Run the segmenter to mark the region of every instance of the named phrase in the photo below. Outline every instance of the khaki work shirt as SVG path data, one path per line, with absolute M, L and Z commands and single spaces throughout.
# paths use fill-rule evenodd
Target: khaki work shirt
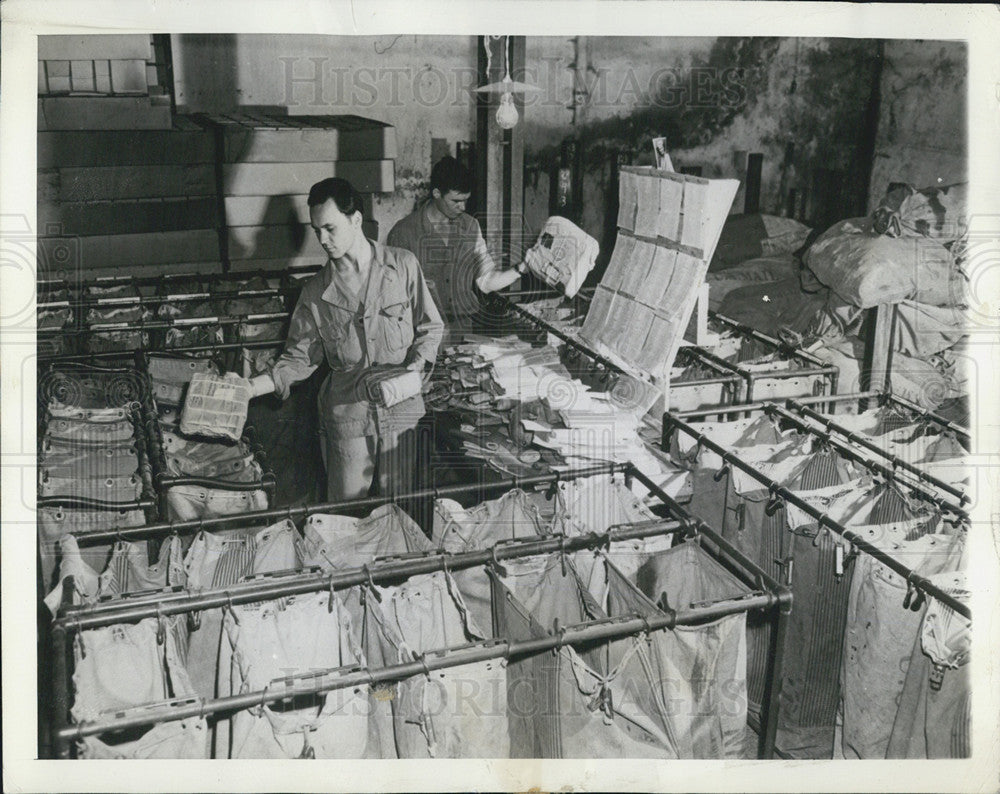
M 433 224 L 427 216 L 428 202 L 412 213 L 395 224 L 387 238 L 387 244 L 408 250 L 417 257 L 427 279 L 433 283 L 433 293 L 439 309 L 447 318 L 462 318 L 474 314 L 479 307 L 479 299 L 475 290 L 475 280 L 497 268 L 487 249 L 478 223 L 470 215 L 463 213 L 444 224 Z
M 319 393 L 320 429 L 330 438 L 353 438 L 400 432 L 414 427 L 426 411 L 420 394 L 386 409 L 373 403 L 365 392 L 362 376 L 374 365 L 406 365 L 418 359 L 434 362 L 443 333 L 443 322 L 429 292 L 418 262 L 410 252 L 370 242 L 373 251 L 366 291 L 356 296 L 345 285 L 332 260 L 305 283 L 293 313 L 285 349 L 271 369 L 277 395 L 286 400 L 291 385 L 310 376 L 325 359 L 331 370 Z

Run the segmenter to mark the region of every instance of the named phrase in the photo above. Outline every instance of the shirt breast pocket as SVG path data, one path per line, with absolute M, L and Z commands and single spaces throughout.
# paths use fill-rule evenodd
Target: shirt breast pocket
M 326 353 L 327 361 L 333 370 L 350 368 L 355 365 L 361 356 L 360 346 L 352 336 L 350 326 L 350 319 L 345 316 L 332 322 L 326 322 L 320 326 L 320 333 Z
M 411 310 L 409 300 L 385 305 L 379 312 L 381 334 L 385 348 L 389 352 L 396 352 L 400 350 L 409 348 L 413 341 L 414 335 Z

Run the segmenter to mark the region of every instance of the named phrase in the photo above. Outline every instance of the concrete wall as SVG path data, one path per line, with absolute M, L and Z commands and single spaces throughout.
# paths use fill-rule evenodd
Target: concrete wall
M 453 154 L 456 141 L 472 141 L 475 136 L 475 106 L 468 89 L 476 85 L 476 37 L 438 36 L 331 37 L 315 35 L 176 35 L 172 37 L 176 101 L 182 112 L 224 113 L 243 107 L 283 107 L 293 114 L 354 114 L 390 123 L 396 127 L 399 155 L 395 163 L 396 192 L 376 196 L 374 210 L 383 240 L 395 222 L 409 213 L 425 192 L 432 159 L 432 138 L 446 139 Z
M 675 167 L 701 167 L 703 176 L 745 178 L 746 152 L 764 154 L 760 211 L 799 217 L 818 226 L 867 211 L 891 180 L 927 183 L 957 181 L 965 176 L 965 50 L 962 44 L 835 39 L 608 37 L 575 40 L 562 36 L 527 38 L 526 73 L 513 75 L 543 89 L 526 100 L 521 129 L 525 137 L 525 226 L 536 230 L 550 213 L 550 181 L 563 139 L 574 137 L 580 142 L 583 188 L 579 222 L 602 243 L 602 263 L 612 246 L 618 162 L 651 163 L 650 138 L 665 134 Z M 296 114 L 357 114 L 392 123 L 397 131 L 396 191 L 377 198 L 375 210 L 382 236 L 425 194 L 432 158 L 432 139 L 445 139 L 453 153 L 455 142 L 475 139 L 475 106 L 468 89 L 476 84 L 477 49 L 475 37 L 382 36 L 373 37 L 179 35 L 172 37 L 177 103 L 188 111 L 221 112 L 247 106 L 282 106 Z M 588 89 L 584 104 L 571 111 L 575 87 Z M 572 67 L 574 60 L 590 68 L 580 80 Z M 733 211 L 743 211 L 743 188 L 734 200 Z
M 887 41 L 880 89 L 881 99 L 869 204 L 870 208 L 876 205 L 890 182 L 908 182 L 918 187 L 953 184 L 968 179 L 967 83 L 968 77 L 967 46 L 962 42 L 920 41 Z
M 527 69 L 538 68 L 546 82 L 546 97 L 529 105 L 526 115 L 526 204 L 529 224 L 540 224 L 549 210 L 549 176 L 559 157 L 559 141 L 576 135 L 582 149 L 583 191 L 580 224 L 599 239 L 606 252 L 613 243 L 613 222 L 608 224 L 609 207 L 617 206 L 616 160 L 644 164 L 652 163 L 651 138 L 664 134 L 676 169 L 700 166 L 703 177 L 745 178 L 746 153 L 764 154 L 760 211 L 787 215 L 789 191 L 796 190 L 795 215 L 824 225 L 829 219 L 864 212 L 870 157 L 870 132 L 874 127 L 873 88 L 878 82 L 877 43 L 870 40 L 745 38 L 600 38 L 577 44 L 565 38 L 529 38 Z M 583 86 L 590 92 L 575 119 L 570 108 L 574 84 L 573 59 L 590 67 Z M 733 203 L 733 212 L 743 211 L 743 187 Z

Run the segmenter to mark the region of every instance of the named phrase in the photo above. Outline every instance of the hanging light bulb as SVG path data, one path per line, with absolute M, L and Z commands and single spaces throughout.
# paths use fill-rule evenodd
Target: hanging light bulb
M 498 125 L 504 129 L 511 129 L 516 125 L 519 119 L 519 115 L 514 103 L 513 94 L 509 91 L 502 94 L 499 107 L 496 114 L 496 120 Z
M 518 122 L 520 117 L 514 102 L 514 93 L 523 94 L 542 91 L 539 87 L 517 81 L 513 81 L 510 76 L 510 37 L 488 36 L 483 41 L 487 62 L 487 74 L 491 72 L 492 55 L 489 41 L 504 38 L 505 76 L 500 82 L 490 84 L 474 89 L 476 93 L 500 94 L 500 103 L 495 117 L 498 125 L 503 129 L 512 129 Z

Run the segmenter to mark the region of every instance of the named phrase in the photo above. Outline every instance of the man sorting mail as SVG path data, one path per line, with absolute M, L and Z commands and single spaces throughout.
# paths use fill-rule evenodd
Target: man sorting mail
M 415 428 L 426 409 L 420 392 L 422 371 L 434 361 L 444 328 L 416 257 L 408 251 L 378 244 L 362 234 L 362 199 L 347 180 L 331 177 L 313 185 L 308 197 L 311 225 L 329 259 L 323 269 L 305 283 L 291 319 L 288 338 L 283 351 L 268 372 L 251 380 L 254 397 L 273 392 L 285 400 L 292 385 L 310 376 L 325 359 L 331 370 L 318 395 L 319 424 L 329 500 L 355 499 L 371 494 L 391 496 L 409 491 L 416 454 Z
M 388 245 L 403 248 L 417 256 L 450 331 L 471 330 L 470 321 L 480 308 L 478 292 L 487 293 L 499 291 L 515 282 L 528 269 L 524 265 L 506 270 L 498 269 L 488 250 L 477 221 L 464 211 L 472 189 L 472 177 L 468 170 L 453 157 L 444 157 L 433 166 L 430 179 L 431 191 L 430 198 L 409 215 L 394 225 L 387 238 Z

